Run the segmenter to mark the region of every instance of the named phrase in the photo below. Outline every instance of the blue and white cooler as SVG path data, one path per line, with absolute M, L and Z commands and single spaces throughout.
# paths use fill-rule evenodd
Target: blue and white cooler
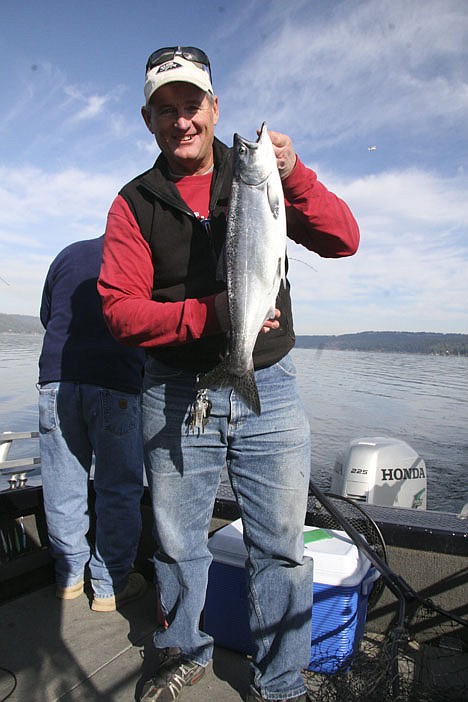
M 360 552 L 347 534 L 342 531 L 304 526 L 304 554 L 314 560 L 314 579 L 312 584 L 314 597 L 311 630 L 311 652 L 309 669 L 321 673 L 332 673 L 349 668 L 364 631 L 368 598 L 372 585 L 378 574 L 366 556 Z M 247 589 L 245 563 L 246 553 L 242 535 L 242 524 L 240 519 L 217 531 L 208 542 L 213 558 L 210 570 L 204 616 L 204 630 L 214 637 L 216 645 L 251 655 L 253 649 L 248 620 Z

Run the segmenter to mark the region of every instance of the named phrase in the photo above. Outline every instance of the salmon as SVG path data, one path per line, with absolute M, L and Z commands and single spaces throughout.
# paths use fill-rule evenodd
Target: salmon
M 236 393 L 255 414 L 260 415 L 261 405 L 254 373 L 253 352 L 257 337 L 264 322 L 275 316 L 276 298 L 282 281 L 286 285 L 285 263 L 286 257 L 286 220 L 283 190 L 272 143 L 267 131 L 267 124 L 263 123 L 258 141 L 249 141 L 235 133 L 233 140 L 233 172 L 230 202 L 228 212 L 225 248 L 225 260 L 230 329 L 227 355 L 216 367 L 201 378 L 198 386 L 209 388 L 232 387 Z

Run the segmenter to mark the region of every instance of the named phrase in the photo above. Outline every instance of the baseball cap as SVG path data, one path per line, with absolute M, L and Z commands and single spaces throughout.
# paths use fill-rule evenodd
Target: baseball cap
M 193 84 L 205 92 L 211 92 L 213 95 L 213 88 L 211 83 L 209 70 L 206 65 L 192 60 L 188 60 L 181 55 L 175 55 L 174 57 L 149 69 L 146 74 L 144 91 L 147 106 L 154 92 L 164 85 L 173 82 L 185 82 Z

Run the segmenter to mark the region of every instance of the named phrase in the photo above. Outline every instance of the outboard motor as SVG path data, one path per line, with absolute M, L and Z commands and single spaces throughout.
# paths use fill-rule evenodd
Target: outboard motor
M 338 452 L 332 476 L 331 489 L 332 493 L 370 504 L 408 508 L 426 509 L 427 495 L 427 483 L 425 462 L 408 444 L 401 440 L 387 437 L 367 437 L 351 440 L 347 449 Z

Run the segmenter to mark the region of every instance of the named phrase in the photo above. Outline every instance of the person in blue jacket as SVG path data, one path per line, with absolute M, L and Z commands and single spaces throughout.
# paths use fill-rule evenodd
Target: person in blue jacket
M 55 563 L 57 598 L 68 600 L 83 594 L 85 569 L 88 564 L 93 595 L 91 607 L 94 611 L 112 611 L 143 594 L 147 584 L 142 575 L 132 570 L 141 532 L 140 502 L 143 490 L 143 463 L 141 429 L 141 392 L 144 358 L 143 350 L 126 347 L 113 338 L 106 325 L 96 285 L 102 258 L 103 236 L 91 240 L 79 241 L 68 246 L 59 253 L 50 266 L 43 289 L 40 316 L 45 332 L 39 363 L 39 421 L 42 483 L 50 547 Z M 90 518 L 88 491 L 94 455 L 95 537 L 90 545 Z

